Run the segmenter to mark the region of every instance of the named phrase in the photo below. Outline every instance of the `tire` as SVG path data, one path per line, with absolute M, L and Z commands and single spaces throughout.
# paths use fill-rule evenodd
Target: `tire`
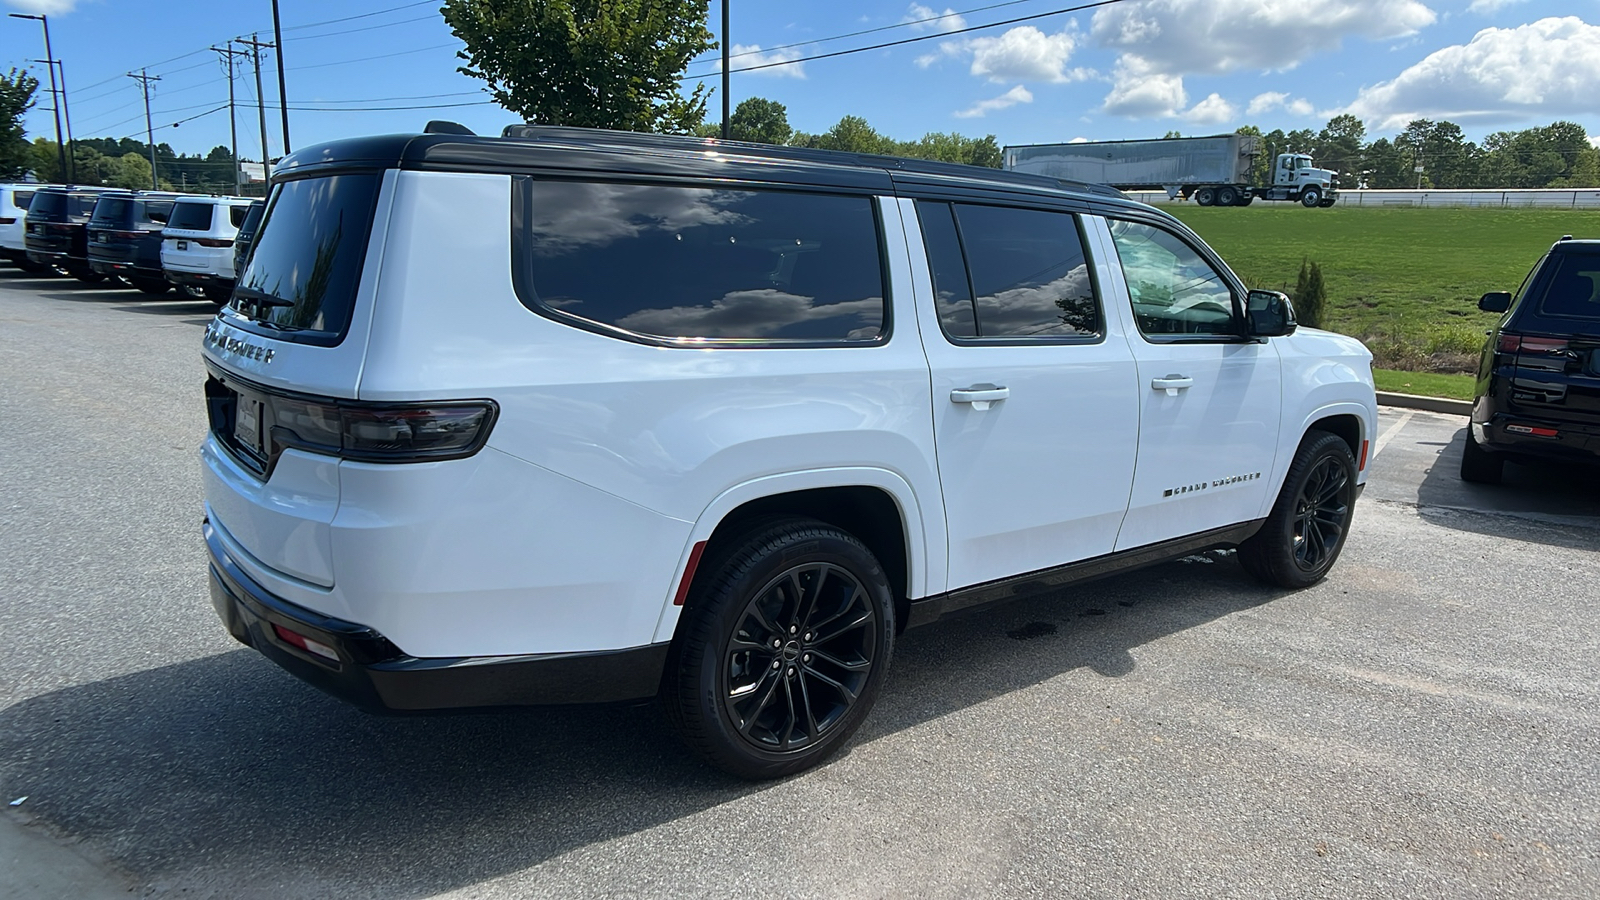
M 1277 499 L 1262 528 L 1239 546 L 1238 557 L 1245 570 L 1260 580 L 1279 587 L 1298 590 L 1323 579 L 1342 551 L 1353 514 L 1357 475 L 1355 459 L 1342 437 L 1314 429 L 1302 440 Z
M 1308 187 L 1301 192 L 1300 199 L 1303 206 L 1307 208 L 1314 208 L 1318 206 L 1322 199 L 1322 194 L 1319 188 L 1313 187 Z
M 1254 196 L 1249 196 L 1241 199 L 1237 205 L 1242 207 L 1246 207 L 1252 204 L 1255 198 Z
M 173 285 L 163 280 L 147 279 L 134 279 L 132 283 L 135 288 L 145 294 L 158 296 L 168 293 Z
M 52 274 L 52 270 L 50 266 L 34 262 L 28 260 L 18 261 L 17 265 L 25 272 L 31 274 Z
M 1501 484 L 1505 458 L 1485 450 L 1475 441 L 1470 422 L 1466 432 L 1459 474 L 1463 481 L 1480 484 Z
M 895 629 L 894 604 L 885 572 L 870 551 L 851 534 L 813 519 L 785 518 L 759 521 L 702 568 L 671 647 L 660 696 L 665 712 L 687 744 L 710 764 L 738 777 L 755 780 L 783 777 L 819 764 L 846 742 L 870 710 L 889 667 Z
M 1220 206 L 1233 206 L 1238 205 L 1239 200 L 1238 193 L 1232 186 L 1224 186 L 1216 190 L 1216 204 Z
M 1335 205 L 1336 200 L 1333 198 L 1324 198 L 1318 205 L 1319 208 L 1329 208 Z
M 108 276 L 104 274 L 86 270 L 73 270 L 70 274 L 78 281 L 88 284 L 95 284 L 107 280 Z
M 212 287 L 205 287 L 201 289 L 204 298 L 212 303 L 219 308 L 226 306 L 231 298 L 232 291 L 224 288 Z
M 1216 192 L 1214 188 L 1208 187 L 1201 187 L 1194 192 L 1194 197 L 1196 202 L 1199 206 L 1208 207 L 1213 206 L 1216 202 Z

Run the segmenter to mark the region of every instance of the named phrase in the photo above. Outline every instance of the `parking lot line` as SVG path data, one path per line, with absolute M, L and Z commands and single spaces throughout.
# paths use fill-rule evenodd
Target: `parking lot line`
M 1395 435 L 1399 433 L 1415 414 L 1415 410 L 1407 410 L 1398 420 L 1380 435 L 1373 450 L 1373 458 L 1376 459 Z

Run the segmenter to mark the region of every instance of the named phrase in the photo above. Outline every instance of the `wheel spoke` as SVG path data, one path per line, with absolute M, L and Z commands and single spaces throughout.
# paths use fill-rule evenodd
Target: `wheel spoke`
M 819 632 L 827 626 L 847 614 L 856 607 L 858 601 L 866 598 L 865 592 L 857 585 L 848 600 L 841 604 L 838 610 L 820 621 L 808 625 L 809 630 L 815 633 Z
M 783 689 L 787 711 L 787 718 L 778 742 L 783 748 L 788 748 L 792 743 L 795 728 L 798 723 L 798 717 L 796 709 L 796 698 L 794 690 L 795 677 L 783 677 Z
M 837 690 L 845 698 L 847 706 L 856 700 L 856 693 L 842 683 L 812 668 L 807 667 L 805 671 L 813 677 Z
M 730 706 L 735 715 L 741 718 L 738 728 L 740 733 L 748 737 L 751 728 L 770 704 L 782 680 L 782 669 L 769 669 L 757 686 L 770 679 L 772 683 L 761 698 L 755 710 L 747 716 L 743 715 L 739 710 L 736 703 L 730 702 Z
M 813 648 L 808 651 L 815 659 L 819 659 L 846 671 L 863 671 L 871 668 L 871 661 L 864 659 L 847 662 L 830 654 Z
M 810 628 L 809 621 L 815 613 L 825 583 L 832 569 L 829 565 L 824 564 L 817 567 L 810 589 L 799 602 L 795 617 L 796 621 L 802 629 Z
M 820 727 L 816 719 L 807 684 L 807 673 L 803 670 L 795 680 L 799 681 L 800 699 L 805 713 L 807 728 L 807 736 L 809 741 L 814 741 L 819 735 Z

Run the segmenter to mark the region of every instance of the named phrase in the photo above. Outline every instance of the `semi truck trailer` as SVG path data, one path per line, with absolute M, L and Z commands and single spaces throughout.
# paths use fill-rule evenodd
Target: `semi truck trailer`
M 1260 138 L 1252 135 L 1232 134 L 1203 137 L 1007 146 L 1003 149 L 1005 169 L 1078 182 L 1109 185 L 1121 190 L 1165 190 L 1170 198 L 1192 199 L 1200 206 L 1246 206 L 1256 199 L 1297 202 L 1308 208 L 1333 206 L 1337 196 L 1336 172 L 1315 167 L 1309 154 L 1293 152 L 1278 154 L 1271 169 L 1271 185 L 1253 185 L 1252 170 L 1263 144 Z

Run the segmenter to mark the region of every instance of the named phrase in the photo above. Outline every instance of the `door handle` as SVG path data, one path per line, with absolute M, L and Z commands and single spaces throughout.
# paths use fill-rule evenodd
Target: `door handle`
M 970 403 L 975 410 L 987 410 L 993 402 L 1008 399 L 1010 390 L 1006 387 L 989 384 L 978 384 L 967 388 L 951 390 L 950 400 L 955 403 Z
M 1179 374 L 1167 374 L 1169 375 L 1152 379 L 1151 384 L 1152 389 L 1156 390 L 1165 391 L 1168 396 L 1177 396 L 1180 391 L 1185 390 L 1193 385 L 1193 378 Z

